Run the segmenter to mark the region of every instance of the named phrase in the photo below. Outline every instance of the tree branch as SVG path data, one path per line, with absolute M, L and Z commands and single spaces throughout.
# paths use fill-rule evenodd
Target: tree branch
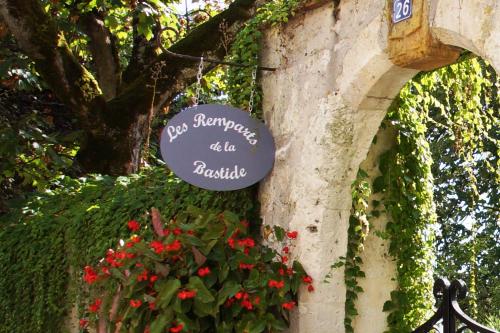
M 253 16 L 260 2 L 255 0 L 237 0 L 224 11 L 194 29 L 185 37 L 171 47 L 169 51 L 176 53 L 198 56 L 202 55 L 215 59 L 222 60 L 226 53 L 226 46 L 221 40 L 232 41 L 244 22 Z M 154 101 L 154 110 L 169 102 L 181 91 L 195 80 L 197 72 L 198 63 L 185 59 L 174 57 L 167 53 L 162 53 L 147 70 L 143 70 L 141 75 L 123 91 L 122 95 L 110 103 L 118 105 L 127 105 L 133 101 L 139 90 L 153 86 L 154 81 L 151 76 L 154 67 L 162 63 L 160 76 L 156 83 L 156 93 Z M 212 69 L 215 65 L 211 64 L 205 67 L 205 73 Z M 225 24 L 227 29 L 221 29 L 221 24 Z M 112 109 L 120 110 L 119 106 Z
M 156 54 L 154 50 L 155 46 L 142 35 L 138 33 L 138 28 L 139 20 L 137 16 L 137 12 L 135 10 L 134 14 L 132 26 L 133 26 L 133 41 L 131 58 L 127 67 L 123 74 L 123 80 L 124 86 L 132 82 L 155 60 Z
M 103 18 L 96 13 L 92 12 L 87 14 L 82 17 L 82 27 L 85 33 L 89 36 L 90 40 L 89 46 L 95 67 L 96 74 L 99 85 L 102 90 L 105 99 L 109 100 L 115 97 L 119 86 L 121 82 L 121 72 L 118 51 L 115 44 L 115 38 L 104 24 Z
M 92 112 L 96 105 L 104 101 L 98 84 L 94 78 L 76 59 L 69 48 L 63 34 L 59 31 L 54 23 L 43 10 L 39 1 L 35 0 L 0 0 L 0 14 L 17 41 L 23 52 L 35 62 L 36 68 L 61 101 L 77 112 L 84 126 L 95 123 L 95 118 Z

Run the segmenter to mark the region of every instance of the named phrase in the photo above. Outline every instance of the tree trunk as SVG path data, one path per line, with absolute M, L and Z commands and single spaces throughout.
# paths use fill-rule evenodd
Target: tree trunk
M 93 125 L 93 130 L 87 130 L 85 139 L 77 156 L 78 163 L 85 170 L 92 170 L 92 172 L 114 175 L 123 175 L 137 172 L 140 167 L 144 147 L 149 135 L 152 118 L 153 89 L 147 83 L 140 89 L 132 89 L 122 96 L 106 103 L 99 109 L 99 120 Z
M 89 133 L 77 156 L 77 160 L 84 170 L 92 170 L 92 172 L 115 175 L 120 175 L 134 173 L 138 171 L 140 167 L 145 143 L 148 140 L 152 117 L 148 114 L 136 113 L 137 115 L 132 123 L 126 128 L 110 128 L 110 132 L 101 132 L 97 134 Z M 145 105 L 144 109 L 149 109 Z M 124 112 L 129 112 L 129 110 L 124 110 Z

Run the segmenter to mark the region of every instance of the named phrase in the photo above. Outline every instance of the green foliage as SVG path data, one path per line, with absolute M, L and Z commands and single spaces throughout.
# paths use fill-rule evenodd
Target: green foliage
M 145 170 L 142 174 L 113 178 L 105 176 L 95 176 L 78 179 L 60 178 L 60 188 L 33 196 L 8 215 L 1 216 L 0 227 L 0 310 L 0 333 L 31 332 L 60 332 L 63 318 L 68 312 L 68 306 L 74 301 L 81 302 L 81 287 L 77 282 L 80 276 L 80 268 L 96 261 L 108 249 L 116 246 L 119 239 L 128 237 L 126 222 L 132 218 L 142 222 L 148 220 L 148 213 L 152 207 L 157 207 L 165 218 L 169 220 L 193 205 L 203 209 L 230 210 L 252 221 L 257 221 L 252 190 L 233 192 L 211 192 L 199 189 L 182 182 L 161 168 Z
M 89 39 L 82 28 L 85 16 L 91 13 L 99 15 L 112 34 L 118 50 L 121 65 L 125 67 L 128 63 L 131 55 L 134 30 L 137 36 L 144 37 L 148 42 L 152 39 L 156 29 L 169 27 L 162 35 L 165 48 L 186 34 L 185 22 L 183 25 L 173 7 L 178 1 L 160 1 L 156 0 L 134 1 L 109 0 L 86 1 L 66 0 L 68 1 L 42 1 L 45 5 L 45 10 L 50 13 L 57 22 L 59 27 L 64 33 L 72 52 L 77 56 L 82 64 L 92 68 L 92 56 L 89 50 Z
M 352 325 L 353 318 L 358 315 L 355 304 L 359 293 L 363 292 L 362 286 L 359 286 L 358 279 L 365 277 L 365 273 L 360 269 L 363 262 L 360 255 L 364 248 L 363 244 L 369 232 L 369 213 L 367 212 L 368 202 L 371 192 L 371 187 L 366 172 L 360 169 L 355 180 L 351 186 L 352 204 L 351 213 L 349 221 L 347 254 L 345 260 L 341 260 L 335 267 L 344 266 L 345 281 L 346 287 L 345 320 L 344 322 L 346 331 L 348 333 L 354 332 Z
M 31 95 L 25 93 L 6 90 L 0 90 L 0 122 L 4 125 L 0 129 L 0 193 L 3 200 L 12 196 L 20 195 L 24 191 L 28 192 L 34 189 L 43 190 L 64 173 L 70 172 L 77 149 L 75 141 L 79 133 L 73 129 L 72 120 L 67 114 L 67 109 L 61 106 L 50 94 L 42 93 Z
M 419 78 L 419 83 L 424 91 L 422 108 L 429 116 L 427 138 L 431 145 L 432 156 L 435 161 L 432 170 L 435 177 L 434 194 L 439 225 L 436 247 L 438 256 L 436 273 L 451 278 L 461 278 L 468 284 L 469 292 L 467 312 L 482 321 L 500 307 L 500 272 L 498 264 L 500 253 L 498 242 L 500 231 L 498 224 L 500 217 L 500 121 L 498 88 L 499 81 L 495 70 L 481 59 L 470 57 L 458 63 Z
M 383 176 L 374 181 L 374 190 L 385 194 L 384 205 L 391 218 L 385 233 L 391 240 L 390 254 L 397 258 L 399 289 L 393 292 L 384 309 L 390 312 L 388 320 L 392 332 L 407 332 L 416 327 L 430 307 L 431 270 L 433 259 L 431 247 L 435 247 L 437 255 L 437 274 L 451 278 L 461 278 L 468 282 L 470 292 L 469 313 L 474 316 L 478 315 L 477 308 L 481 308 L 479 319 L 485 321 L 498 305 L 499 284 L 498 261 L 498 213 L 500 172 L 499 163 L 499 120 L 498 79 L 493 69 L 482 60 L 472 57 L 466 57 L 458 63 L 429 73 L 422 73 L 405 86 L 385 119 L 398 129 L 397 146 L 380 158 L 380 166 Z M 437 229 L 439 238 L 432 236 Z
M 394 148 L 381 155 L 379 165 L 382 176 L 374 180 L 374 193 L 380 192 L 384 194 L 382 201 L 389 219 L 384 234 L 390 239 L 389 254 L 396 259 L 398 289 L 391 293 L 391 299 L 384 304 L 383 310 L 388 312 L 389 332 L 410 332 L 426 319 L 432 306 L 432 291 L 433 281 L 432 272 L 434 236 L 433 230 L 436 220 L 433 202 L 431 163 L 430 149 L 425 137 L 426 130 L 424 113 L 415 112 L 418 106 L 418 96 L 413 93 L 413 80 L 402 89 L 399 97 L 389 111 L 385 125 L 390 122 L 397 130 L 397 143 Z
M 189 207 L 167 222 L 162 222 L 158 214 L 152 214 L 152 223 L 155 232 L 154 237 L 133 235 L 126 243 L 114 250 L 108 250 L 105 260 L 101 260 L 95 267 L 86 266 L 84 280 L 91 285 L 90 290 L 93 297 L 87 315 L 95 325 L 102 325 L 102 317 L 106 318 L 112 332 L 118 327 L 127 332 L 161 332 L 178 330 L 184 332 L 260 332 L 281 331 L 287 327 L 288 313 L 296 304 L 298 289 L 307 276 L 300 263 L 284 261 L 285 256 L 266 246 L 258 245 L 249 233 L 247 220 L 241 221 L 237 215 L 228 211 L 221 213 Z M 136 221 L 130 221 L 130 228 L 140 234 L 147 225 L 141 228 Z M 93 304 L 103 304 L 98 311 Z
M 253 67 L 239 68 L 232 67 L 228 69 L 227 84 L 227 89 L 230 103 L 235 106 L 247 109 L 250 101 L 252 86 L 252 74 L 253 68 L 259 64 L 258 55 L 261 45 L 262 29 L 266 27 L 279 25 L 288 22 L 289 17 L 293 16 L 301 3 L 301 0 L 273 0 L 258 8 L 256 15 L 246 23 L 244 27 L 240 30 L 233 43 L 229 57 L 231 61 L 250 65 Z M 262 117 L 261 101 L 262 103 L 262 93 L 261 88 L 257 85 L 254 97 L 254 108 L 253 113 L 258 117 Z

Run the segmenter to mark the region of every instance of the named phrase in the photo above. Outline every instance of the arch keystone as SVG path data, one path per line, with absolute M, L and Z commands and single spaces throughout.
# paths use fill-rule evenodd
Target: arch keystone
M 393 19 L 393 3 L 397 0 L 388 0 L 387 10 L 389 26 L 388 37 L 388 50 L 389 58 L 394 64 L 402 67 L 426 71 L 431 70 L 454 63 L 458 59 L 460 52 L 458 48 L 441 43 L 432 35 L 429 22 L 429 0 L 412 0 L 412 15 L 409 19 L 395 23 Z

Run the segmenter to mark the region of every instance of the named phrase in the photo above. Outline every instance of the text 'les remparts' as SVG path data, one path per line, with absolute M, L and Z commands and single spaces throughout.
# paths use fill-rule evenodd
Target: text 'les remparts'
M 256 145 L 258 141 L 256 137 L 256 133 L 252 131 L 243 125 L 227 119 L 226 117 L 207 117 L 204 113 L 199 113 L 194 116 L 193 121 L 194 121 L 192 126 L 193 128 L 206 127 L 212 127 L 217 126 L 223 128 L 226 133 L 229 130 L 233 130 L 243 135 L 250 145 Z M 177 138 L 188 131 L 189 127 L 186 123 L 182 123 L 182 125 L 172 126 L 168 126 L 166 130 L 169 137 L 169 142 L 173 142 Z

